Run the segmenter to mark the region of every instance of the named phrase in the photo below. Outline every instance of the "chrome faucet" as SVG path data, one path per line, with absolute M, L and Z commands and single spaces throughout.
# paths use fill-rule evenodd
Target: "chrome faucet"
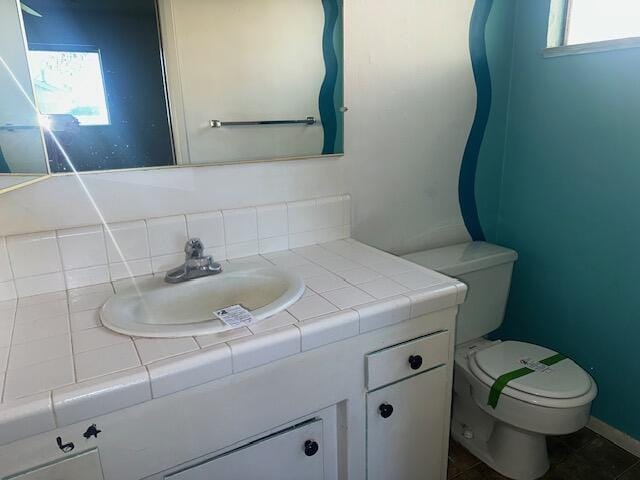
M 185 260 L 184 264 L 166 273 L 165 282 L 170 283 L 179 283 L 198 278 L 207 276 L 216 275 L 222 272 L 222 267 L 220 263 L 214 262 L 212 256 L 203 254 L 204 247 L 200 239 L 196 238 L 191 238 L 186 242 L 185 249 Z

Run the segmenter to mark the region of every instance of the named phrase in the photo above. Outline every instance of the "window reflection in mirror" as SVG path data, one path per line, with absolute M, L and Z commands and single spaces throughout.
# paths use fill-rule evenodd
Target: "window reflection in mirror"
M 73 170 L 70 161 L 77 171 L 100 170 L 172 165 L 174 158 L 167 106 L 155 0 L 24 0 L 22 13 L 28 46 L 28 60 L 41 124 L 45 127 L 45 142 L 51 171 L 55 173 Z

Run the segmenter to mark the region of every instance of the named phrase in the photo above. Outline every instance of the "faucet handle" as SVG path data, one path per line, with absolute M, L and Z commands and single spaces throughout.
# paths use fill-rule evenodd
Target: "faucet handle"
M 184 251 L 187 259 L 193 259 L 202 258 L 204 249 L 204 246 L 202 242 L 199 238 L 191 238 L 186 242 Z

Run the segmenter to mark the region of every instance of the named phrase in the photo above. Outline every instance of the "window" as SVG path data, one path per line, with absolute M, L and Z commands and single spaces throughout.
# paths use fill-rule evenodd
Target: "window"
M 28 59 L 38 107 L 42 115 L 67 115 L 71 121 L 77 121 L 79 125 L 110 125 L 101 63 L 100 52 L 93 51 L 29 50 Z
M 640 1 L 636 0 L 571 0 L 568 5 L 566 24 L 565 45 L 571 45 L 604 41 L 636 37 L 640 37 Z
M 633 47 L 640 47 L 640 0 L 551 0 L 547 40 L 547 48 L 544 52 L 544 56 L 550 57 L 564 55 L 594 52 Z

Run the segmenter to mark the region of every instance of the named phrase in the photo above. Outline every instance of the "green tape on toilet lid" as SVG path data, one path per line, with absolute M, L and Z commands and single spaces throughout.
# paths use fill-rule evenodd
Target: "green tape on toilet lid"
M 489 394 L 488 405 L 495 409 L 497 407 L 500 396 L 508 383 L 518 378 L 528 375 L 537 371 L 537 370 L 527 367 L 523 367 L 501 375 L 501 376 L 496 379 L 492 386 Z M 567 358 L 563 354 L 558 353 L 537 362 L 546 366 L 551 366 Z

